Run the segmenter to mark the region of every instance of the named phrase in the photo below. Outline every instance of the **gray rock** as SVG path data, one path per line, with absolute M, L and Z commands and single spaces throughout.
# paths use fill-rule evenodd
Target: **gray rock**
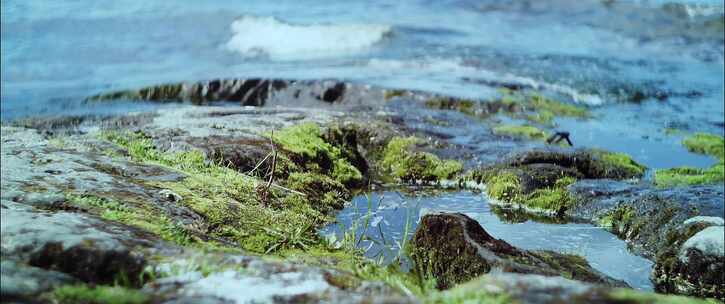
M 3 260 L 0 264 L 0 274 L 2 278 L 0 281 L 0 295 L 4 301 L 14 299 L 19 301 L 23 299 L 31 299 L 43 292 L 48 291 L 57 286 L 75 283 L 75 279 L 65 274 L 59 272 L 46 270 L 30 266 L 11 260 Z
M 137 246 L 151 247 L 152 243 L 133 235 L 122 227 L 114 225 L 76 213 L 62 212 L 49 213 L 30 209 L 8 201 L 3 201 L 1 212 L 2 239 L 0 249 L 3 259 L 11 258 L 30 265 L 66 273 L 87 282 L 112 283 L 122 271 L 132 280 L 135 280 L 147 261 L 133 250 Z

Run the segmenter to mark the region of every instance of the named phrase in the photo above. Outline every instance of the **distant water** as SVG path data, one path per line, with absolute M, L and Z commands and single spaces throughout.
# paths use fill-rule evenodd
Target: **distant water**
M 88 0 L 72 1 L 29 1 L 2 1 L 2 113 L 5 120 L 21 116 L 47 114 L 85 109 L 79 102 L 82 97 L 103 91 L 165 82 L 223 77 L 246 77 L 341 78 L 395 87 L 425 89 L 449 94 L 481 97 L 491 95 L 491 88 L 470 83 L 470 79 L 496 79 L 525 84 L 585 103 L 598 104 L 616 101 L 616 93 L 627 85 L 679 90 L 695 89 L 705 94 L 695 102 L 695 108 L 708 108 L 707 114 L 692 109 L 693 115 L 707 120 L 709 115 L 722 115 L 723 45 L 723 1 L 577 1 L 571 0 L 537 1 L 356 1 L 254 1 L 234 2 L 217 0 L 198 2 L 150 0 L 131 0 L 102 3 Z
M 672 152 L 687 153 L 680 147 L 679 138 L 662 133 L 666 129 L 725 133 L 723 14 L 723 1 L 663 1 L 497 0 L 295 1 L 291 0 L 207 1 L 131 0 L 104 2 L 86 0 L 64 1 L 2 0 L 0 110 L 2 121 L 31 116 L 142 111 L 161 106 L 146 103 L 84 104 L 83 98 L 97 93 L 162 83 L 232 77 L 269 77 L 307 79 L 337 78 L 394 88 L 419 89 L 462 97 L 487 98 L 499 94 L 492 83 L 511 83 L 539 90 L 560 99 L 596 106 L 596 118 L 588 123 L 559 120 L 562 128 L 571 131 L 575 144 L 631 153 L 652 168 L 685 165 L 707 166 L 713 160 L 691 155 L 681 158 L 667 156 Z M 638 104 L 626 101 L 637 95 L 669 97 L 665 100 L 650 98 Z
M 435 196 L 414 196 L 402 195 L 396 192 L 375 192 L 368 195 L 356 196 L 350 205 L 337 215 L 337 221 L 341 224 L 334 224 L 322 229 L 321 234 L 326 235 L 337 234 L 337 240 L 341 239 L 343 230 L 348 232 L 353 223 L 358 223 L 357 234 L 363 233 L 364 218 L 368 215 L 368 205 L 370 201 L 369 227 L 365 234 L 370 240 L 362 240 L 359 247 L 365 250 L 368 257 L 376 258 L 382 255 L 386 256 L 388 261 L 397 254 L 401 240 L 404 236 L 406 222 L 408 218 L 410 227 L 408 238 L 412 236 L 421 217 L 429 212 L 461 212 L 478 221 L 487 232 L 495 238 L 503 240 L 519 248 L 534 250 L 544 249 L 583 256 L 592 267 L 614 278 L 623 280 L 635 289 L 652 290 L 653 286 L 649 279 L 653 262 L 628 252 L 626 242 L 601 228 L 586 224 L 548 224 L 525 220 L 518 223 L 503 221 L 493 212 L 485 197 L 468 192 L 446 193 Z

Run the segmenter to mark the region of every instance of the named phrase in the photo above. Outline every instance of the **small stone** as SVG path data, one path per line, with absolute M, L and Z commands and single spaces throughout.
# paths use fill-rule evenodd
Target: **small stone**
M 159 193 L 164 199 L 170 202 L 178 202 L 182 200 L 182 197 L 174 192 L 168 189 L 163 189 L 165 190 L 161 190 Z

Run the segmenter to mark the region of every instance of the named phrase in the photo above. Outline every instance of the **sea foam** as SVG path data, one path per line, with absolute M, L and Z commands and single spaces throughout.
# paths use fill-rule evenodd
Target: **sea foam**
M 359 24 L 315 24 L 305 25 L 289 24 L 272 17 L 244 16 L 234 21 L 231 26 L 233 36 L 226 44 L 226 48 L 249 57 L 267 56 L 272 59 L 315 59 L 348 55 L 368 49 L 381 41 L 392 33 L 392 27 L 385 25 Z

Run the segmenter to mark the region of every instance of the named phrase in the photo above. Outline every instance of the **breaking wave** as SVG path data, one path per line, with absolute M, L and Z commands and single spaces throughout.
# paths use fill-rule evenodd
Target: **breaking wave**
M 385 25 L 357 24 L 315 24 L 305 25 L 289 24 L 272 17 L 244 16 L 234 21 L 231 26 L 233 36 L 226 44 L 227 49 L 237 52 L 250 57 L 266 56 L 272 59 L 314 59 L 347 55 L 366 50 L 379 43 L 392 33 L 392 27 Z

